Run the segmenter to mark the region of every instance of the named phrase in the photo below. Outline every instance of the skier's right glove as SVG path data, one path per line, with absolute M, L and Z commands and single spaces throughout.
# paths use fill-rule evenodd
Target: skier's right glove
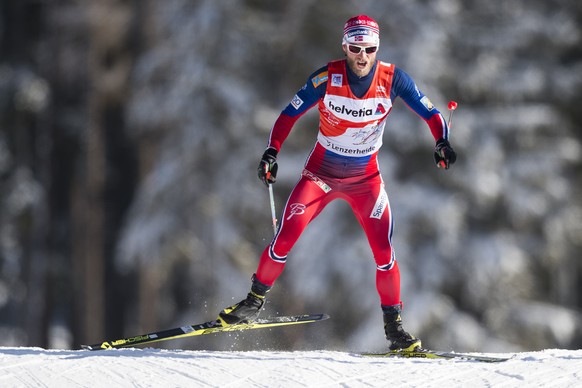
M 278 167 L 276 159 L 278 152 L 273 148 L 267 148 L 262 156 L 261 160 L 258 167 L 258 177 L 264 184 L 268 186 L 270 184 L 275 183 Z

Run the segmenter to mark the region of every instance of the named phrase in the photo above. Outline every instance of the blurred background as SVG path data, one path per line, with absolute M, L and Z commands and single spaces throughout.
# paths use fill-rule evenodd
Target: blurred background
M 424 346 L 446 350 L 514 351 L 582 347 L 582 107 L 582 3 L 578 0 L 496 0 L 292 1 L 99 0 L 1 0 L 0 5 L 0 345 L 77 349 L 79 345 L 214 319 L 219 310 L 245 297 L 260 254 L 272 237 L 268 192 L 255 175 L 273 121 L 315 69 L 343 56 L 340 44 L 344 21 L 362 12 L 378 20 L 381 28 L 380 59 L 405 69 L 447 118 L 447 101 L 458 101 L 450 140 L 460 157 L 449 171 L 437 170 L 432 159 L 433 140 L 425 123 L 397 99 L 387 124 L 380 162 L 395 219 L 394 243 L 401 270 L 405 328 L 422 339 Z M 380 350 L 386 347 L 375 281 L 375 265 L 367 241 L 347 203 L 334 202 L 308 228 L 290 255 L 285 271 L 271 292 L 263 316 L 324 312 L 332 315 L 329 321 L 306 326 L 191 339 L 158 345 L 188 349 L 275 349 Z M 280 153 L 276 200 L 279 212 L 296 181 L 317 134 L 317 111 L 311 111 L 298 122 Z

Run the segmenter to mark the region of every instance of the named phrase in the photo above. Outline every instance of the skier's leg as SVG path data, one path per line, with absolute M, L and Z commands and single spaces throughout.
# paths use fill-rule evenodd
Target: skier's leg
M 376 264 L 376 286 L 380 299 L 381 305 L 395 305 L 400 303 L 400 274 L 399 269 L 392 246 L 393 221 L 388 197 L 381 179 L 379 175 L 364 182 L 358 182 L 361 186 L 366 185 L 366 190 L 359 190 L 354 193 L 349 193 L 349 202 L 368 239 Z
M 281 218 L 279 228 L 273 240 L 264 250 L 261 256 L 256 273 L 256 278 L 266 285 L 272 286 L 283 270 L 287 259 L 287 255 L 300 237 L 305 228 L 321 211 L 325 206 L 331 200 L 331 196 L 325 192 L 311 180 L 307 177 L 303 176 L 291 193 L 285 206 L 283 214 Z
M 226 308 L 220 312 L 218 319 L 224 326 L 237 323 L 246 320 L 251 320 L 256 318 L 265 302 L 266 294 L 283 271 L 286 261 L 287 254 L 291 249 L 309 222 L 316 217 L 329 201 L 326 197 L 326 193 L 308 178 L 302 177 L 291 193 L 284 210 L 279 228 L 272 242 L 263 252 L 256 272 L 253 276 L 251 290 L 244 300 L 232 306 Z
M 403 329 L 401 316 L 402 304 L 400 300 L 400 272 L 392 246 L 393 222 L 389 200 L 380 176 L 367 182 L 371 196 L 357 195 L 350 196 L 350 202 L 357 218 L 363 227 L 371 247 L 376 264 L 376 286 L 380 299 L 383 315 L 385 334 L 390 343 L 390 350 L 411 350 L 421 346 L 421 341 L 408 333 Z

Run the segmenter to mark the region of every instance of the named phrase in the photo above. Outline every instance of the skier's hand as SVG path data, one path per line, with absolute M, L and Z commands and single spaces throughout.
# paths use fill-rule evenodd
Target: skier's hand
M 443 138 L 441 138 L 436 142 L 434 156 L 435 163 L 436 163 L 438 168 L 449 169 L 450 165 L 455 163 L 457 156 L 455 152 L 450 145 L 449 141 Z
M 275 183 L 278 167 L 276 160 L 277 155 L 278 151 L 273 148 L 267 148 L 262 157 L 258 167 L 258 176 L 260 180 L 268 186 L 270 184 Z

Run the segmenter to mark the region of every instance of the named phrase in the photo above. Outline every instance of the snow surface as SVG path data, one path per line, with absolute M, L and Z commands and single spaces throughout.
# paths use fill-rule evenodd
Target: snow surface
M 298 351 L 294 352 L 266 351 L 237 352 L 164 350 L 156 349 L 125 349 L 93 352 L 78 350 L 47 350 L 39 348 L 0 347 L 0 387 L 222 387 L 303 387 L 307 386 L 328 387 L 468 387 L 582 387 L 582 350 L 548 350 L 515 354 L 511 360 L 494 364 L 460 360 L 383 359 L 364 358 L 352 353 L 332 351 Z

